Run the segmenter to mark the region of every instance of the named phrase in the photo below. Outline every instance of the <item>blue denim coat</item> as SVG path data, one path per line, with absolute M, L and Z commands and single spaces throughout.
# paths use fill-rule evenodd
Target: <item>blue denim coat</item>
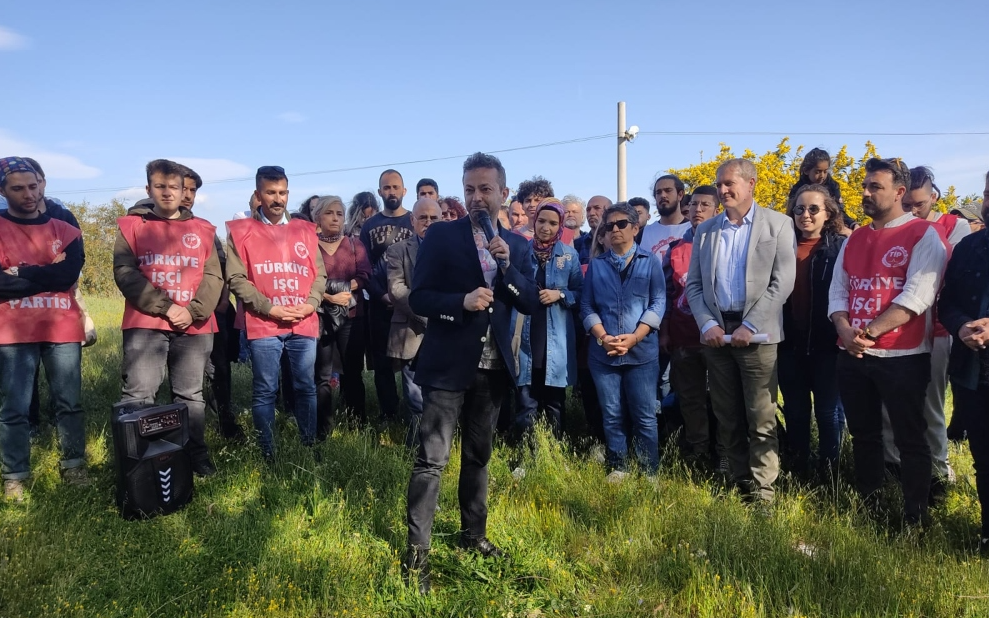
M 554 247 L 552 257 L 546 264 L 546 281 L 545 288 L 563 291 L 564 299 L 546 307 L 547 327 L 546 374 L 545 385 L 563 388 L 574 385 L 577 377 L 576 356 L 576 335 L 574 321 L 574 307 L 579 306 L 583 280 L 578 253 L 570 246 L 558 241 Z M 526 315 L 523 322 L 519 350 L 519 386 L 532 385 L 532 360 L 530 331 L 531 317 Z M 538 262 L 534 252 L 530 251 L 532 272 L 538 270 Z M 513 313 L 513 324 L 517 324 L 519 315 L 517 311 Z
M 590 260 L 585 277 L 581 301 L 581 318 L 585 329 L 589 331 L 595 324 L 602 324 L 607 333 L 612 336 L 634 332 L 640 322 L 652 327 L 652 331 L 625 355 L 609 357 L 602 346 L 592 343 L 589 347 L 589 361 L 607 365 L 637 365 L 658 361 L 659 353 L 658 331 L 665 311 L 666 297 L 665 279 L 662 264 L 656 256 L 637 246 L 627 278 L 622 283 L 618 270 L 611 260 L 609 252 Z

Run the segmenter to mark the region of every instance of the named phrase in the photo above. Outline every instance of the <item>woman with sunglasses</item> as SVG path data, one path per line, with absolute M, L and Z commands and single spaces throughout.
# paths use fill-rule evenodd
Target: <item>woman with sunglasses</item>
M 789 461 L 789 469 L 800 478 L 809 480 L 811 469 L 810 462 L 811 410 L 817 420 L 819 440 L 817 471 L 821 482 L 829 482 L 836 471 L 844 421 L 839 399 L 836 371 L 836 362 L 838 353 L 836 329 L 828 317 L 829 291 L 835 262 L 845 239 L 841 234 L 841 210 L 825 185 L 811 184 L 800 188 L 788 204 L 788 213 L 793 220 L 797 238 L 797 264 L 794 291 L 783 308 L 784 338 L 779 347 L 778 377 L 783 398 L 786 433 L 785 455 Z
M 603 417 L 607 463 L 610 469 L 609 482 L 620 482 L 628 472 L 628 444 L 625 425 L 631 426 L 639 464 L 648 475 L 658 470 L 657 391 L 656 387 L 659 377 L 659 355 L 658 332 L 665 309 L 665 280 L 661 262 L 651 253 L 640 248 L 634 240 L 640 230 L 638 212 L 626 202 L 620 202 L 605 210 L 603 222 L 611 250 L 589 261 L 581 298 L 581 319 L 597 343 L 590 346 L 589 364 L 597 390 Z
M 530 242 L 529 258 L 536 273 L 536 281 L 539 291 L 540 307 L 532 315 L 523 316 L 519 354 L 519 383 L 518 410 L 511 435 L 517 442 L 530 433 L 540 410 L 544 410 L 555 437 L 561 438 L 562 415 L 566 402 L 566 387 L 574 385 L 577 377 L 576 354 L 576 336 L 574 323 L 573 308 L 579 305 L 583 278 L 577 251 L 562 242 L 565 213 L 562 203 L 553 196 L 542 200 L 537 206 L 533 238 Z

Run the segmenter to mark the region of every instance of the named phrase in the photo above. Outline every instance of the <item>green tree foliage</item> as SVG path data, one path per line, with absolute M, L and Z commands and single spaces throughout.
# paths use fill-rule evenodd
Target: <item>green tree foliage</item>
M 78 204 L 68 203 L 66 205 L 78 219 L 85 243 L 86 261 L 79 281 L 79 285 L 84 294 L 108 297 L 116 297 L 120 295 L 113 278 L 113 248 L 117 232 L 117 218 L 124 216 L 126 212 L 125 204 L 115 199 L 108 204 L 94 206 L 84 202 Z

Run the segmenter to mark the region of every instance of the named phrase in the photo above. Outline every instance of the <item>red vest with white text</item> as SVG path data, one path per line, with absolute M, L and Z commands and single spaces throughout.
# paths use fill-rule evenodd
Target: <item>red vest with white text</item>
M 267 225 L 253 218 L 231 221 L 227 223 L 231 241 L 244 264 L 248 279 L 274 306 L 294 306 L 306 303 L 317 274 L 316 259 L 321 259 L 314 224 L 295 218 L 285 225 Z M 252 340 L 292 333 L 313 338 L 319 337 L 319 318 L 315 312 L 296 324 L 287 323 L 250 311 L 245 311 L 245 325 L 248 339 Z
M 26 297 L 6 300 L 0 303 L 0 345 L 27 343 L 82 343 L 85 339 L 82 314 L 76 301 L 73 290 L 62 292 L 48 292 Z M 50 266 L 63 248 L 81 237 L 81 232 L 69 224 L 59 220 L 51 219 L 47 223 L 35 225 L 21 225 L 0 217 L 0 270 L 5 270 L 13 266 Z
M 670 308 L 670 345 L 675 348 L 681 348 L 700 347 L 700 331 L 690 309 L 685 292 L 685 285 L 687 280 L 692 251 L 692 242 L 681 240 L 674 245 L 668 252 L 668 256 L 673 275 L 672 280 L 674 302 Z
M 943 214 L 933 223 L 936 228 L 940 228 L 942 233 L 943 239 L 947 239 L 953 232 L 957 224 L 958 216 L 949 214 Z M 946 330 L 937 318 L 936 306 L 935 304 L 933 317 L 934 317 L 933 327 L 934 331 L 934 337 L 949 337 L 950 333 Z M 953 246 L 950 242 L 944 242 L 948 253 L 947 257 L 950 259 Z
M 168 220 L 154 219 L 133 215 L 120 217 L 117 222 L 122 235 L 139 262 L 139 269 L 154 287 L 166 293 L 174 304 L 185 308 L 195 296 L 203 277 L 205 263 L 213 251 L 214 226 L 202 219 Z M 166 318 L 143 313 L 127 300 L 121 325 L 123 330 L 139 328 L 171 331 L 176 330 Z M 208 318 L 194 323 L 183 332 L 191 335 L 215 333 L 217 329 L 215 318 L 211 311 Z
M 862 226 L 854 231 L 845 245 L 843 266 L 849 278 L 849 322 L 853 328 L 865 328 L 877 317 L 889 308 L 893 301 L 902 291 L 907 279 L 907 272 L 914 247 L 932 225 L 918 218 L 902 225 L 876 230 L 869 226 Z M 875 345 L 876 349 L 897 350 L 907 350 L 919 347 L 927 335 L 925 313 L 916 316 L 904 325 L 879 337 Z

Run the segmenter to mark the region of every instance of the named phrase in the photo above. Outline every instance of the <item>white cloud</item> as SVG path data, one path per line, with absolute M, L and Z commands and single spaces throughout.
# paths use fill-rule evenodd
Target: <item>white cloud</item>
M 291 123 L 300 123 L 304 122 L 307 118 L 299 112 L 293 111 L 290 111 L 279 114 L 276 118 L 284 122 Z
M 204 182 L 211 182 L 228 179 L 248 177 L 253 178 L 255 170 L 244 165 L 227 159 L 214 159 L 179 157 L 171 157 L 172 160 L 187 166 L 195 171 L 203 178 Z
M 0 129 L 0 156 L 26 156 L 36 159 L 44 170 L 47 179 L 85 179 L 94 178 L 103 174 L 100 169 L 85 164 L 73 156 L 46 150 L 40 147 L 17 139 Z
M 0 25 L 0 51 L 8 51 L 24 49 L 28 47 L 30 42 L 28 38 Z
M 143 187 L 134 187 L 117 192 L 114 196 L 114 199 L 118 199 L 126 204 L 130 204 L 137 201 L 148 197 L 146 189 Z

